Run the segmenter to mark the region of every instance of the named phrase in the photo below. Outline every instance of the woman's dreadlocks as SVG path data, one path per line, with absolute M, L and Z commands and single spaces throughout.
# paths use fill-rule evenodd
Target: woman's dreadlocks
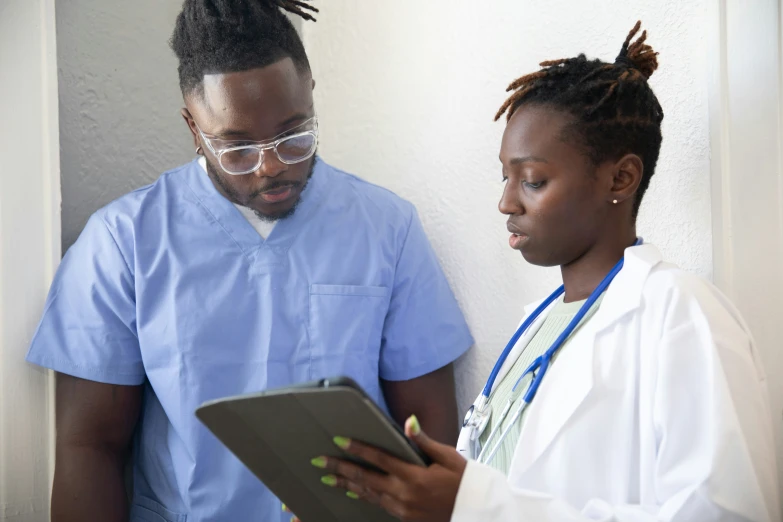
M 182 12 L 178 15 L 170 44 L 179 61 L 178 69 L 180 84 L 183 94 L 187 95 L 200 88 L 205 74 L 242 71 L 266 66 L 289 56 L 300 71 L 309 71 L 310 67 L 302 42 L 294 27 L 283 11 L 297 15 L 306 20 L 316 21 L 312 14 L 319 10 L 302 0 L 184 0 Z
M 597 60 L 588 60 L 583 53 L 576 57 L 541 62 L 541 70 L 521 77 L 510 84 L 506 91 L 514 91 L 494 117 L 496 121 L 506 113 L 508 121 L 520 106 L 527 104 L 545 105 L 569 114 L 575 119 L 567 130 L 568 136 L 576 138 L 584 147 L 593 164 L 618 159 L 628 153 L 638 154 L 643 162 L 644 170 L 634 206 L 635 216 L 655 169 L 662 139 L 661 130 L 663 111 L 647 80 L 658 67 L 657 54 L 646 42 L 647 34 L 645 30 L 636 41 L 632 42 L 642 25 L 638 21 L 627 37 L 615 62 L 611 64 Z

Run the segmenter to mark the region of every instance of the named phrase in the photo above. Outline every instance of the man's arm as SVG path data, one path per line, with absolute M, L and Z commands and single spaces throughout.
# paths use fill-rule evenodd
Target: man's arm
M 425 431 L 431 438 L 448 445 L 456 445 L 458 434 L 458 419 L 453 368 L 453 364 L 449 364 L 437 370 L 414 379 L 403 381 L 382 381 L 382 386 L 386 401 L 393 418 L 402 426 L 410 415 L 416 415 Z
M 52 522 L 80 522 L 90 520 L 109 522 L 122 522 L 128 520 L 128 504 L 124 478 L 124 468 L 134 430 L 139 416 L 142 394 L 141 386 L 125 386 L 105 384 L 86 380 L 59 373 L 56 379 L 56 449 L 51 518 Z
M 387 405 L 394 419 L 402 426 L 408 416 L 415 413 L 426 432 L 434 439 L 445 444 L 456 445 L 459 424 L 455 393 L 453 363 L 472 346 L 473 340 L 465 320 L 436 255 L 427 238 L 415 209 L 410 205 L 410 218 L 397 263 L 389 308 L 384 326 L 379 364 L 381 382 Z

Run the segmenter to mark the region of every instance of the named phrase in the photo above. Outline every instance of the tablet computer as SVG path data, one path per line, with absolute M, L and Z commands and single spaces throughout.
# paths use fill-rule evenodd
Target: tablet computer
M 417 465 L 426 466 L 431 462 L 404 434 L 403 429 L 378 407 L 354 381 L 345 377 L 338 377 L 247 395 L 219 399 L 205 403 L 196 410 L 196 416 L 231 452 L 304 522 L 392 522 L 397 520 L 373 504 L 348 498 L 345 491 L 323 485 L 321 479 L 325 472 L 312 466 L 311 459 L 319 456 L 340 457 L 370 468 L 368 464 L 348 455 L 333 443 L 334 436 L 343 436 L 378 447 L 403 460 Z

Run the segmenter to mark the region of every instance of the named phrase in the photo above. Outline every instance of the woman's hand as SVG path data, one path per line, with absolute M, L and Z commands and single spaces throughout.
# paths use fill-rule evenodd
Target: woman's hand
M 448 522 L 451 517 L 460 484 L 467 462 L 454 448 L 436 442 L 423 433 L 416 417 L 412 416 L 406 421 L 405 432 L 433 462 L 431 466 L 426 468 L 406 463 L 376 448 L 340 437 L 335 438 L 335 443 L 346 452 L 355 455 L 389 474 L 385 475 L 367 470 L 354 464 L 340 459 L 320 457 L 313 459 L 313 465 L 331 472 L 321 479 L 327 486 L 345 488 L 349 497 L 366 501 L 379 505 L 392 515 L 406 522 L 424 521 L 431 522 Z

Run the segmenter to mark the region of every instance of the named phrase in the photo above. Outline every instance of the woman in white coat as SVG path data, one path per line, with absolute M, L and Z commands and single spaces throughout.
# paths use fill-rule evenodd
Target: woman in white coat
M 457 450 L 434 442 L 422 432 L 416 419 L 409 419 L 405 431 L 435 462 L 428 468 L 412 467 L 360 442 L 337 438 L 337 445 L 387 471 L 377 475 L 343 460 L 318 458 L 312 463 L 326 469 L 326 485 L 345 488 L 351 497 L 378 504 L 405 521 L 504 522 L 587 521 L 731 521 L 780 522 L 780 505 L 771 422 L 764 376 L 751 335 L 735 308 L 710 283 L 664 262 L 654 246 L 641 243 L 635 229 L 637 210 L 655 169 L 661 141 L 662 110 L 647 81 L 659 64 L 643 33 L 634 43 L 638 23 L 613 64 L 579 57 L 541 63 L 542 70 L 518 79 L 508 88 L 514 92 L 496 116 L 509 115 L 499 155 L 506 184 L 499 208 L 507 217 L 511 244 L 530 264 L 561 267 L 564 291 L 530 307 L 517 339 L 512 339 L 487 387 L 466 417 Z M 525 370 L 543 361 L 533 376 Z M 516 416 L 524 399 L 531 405 Z

